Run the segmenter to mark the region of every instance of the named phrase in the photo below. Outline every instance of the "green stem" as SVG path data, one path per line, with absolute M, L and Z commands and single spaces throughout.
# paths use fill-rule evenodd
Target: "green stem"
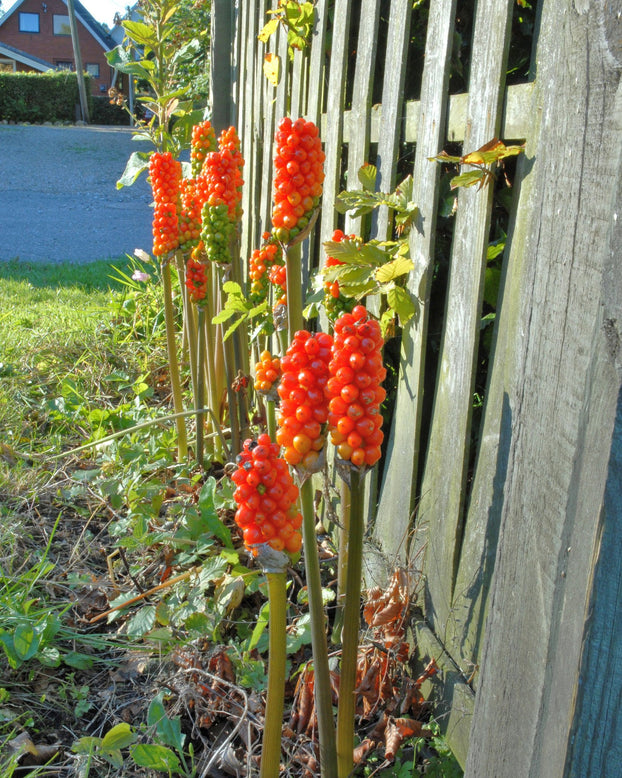
M 287 250 L 285 258 L 286 262 L 286 285 L 288 320 L 288 334 L 289 344 L 293 341 L 295 332 L 301 329 L 303 324 L 303 317 L 302 312 L 303 308 L 302 297 L 302 270 L 301 251 L 302 243 L 300 242 L 291 247 Z
M 267 696 L 260 773 L 260 778 L 278 778 L 280 769 L 281 743 L 283 723 L 285 681 L 286 671 L 286 573 L 266 573 L 268 586 L 269 608 L 269 660 Z
M 196 400 L 197 413 L 196 418 L 196 456 L 197 464 L 201 469 L 204 465 L 204 415 L 202 411 L 204 400 L 205 386 L 204 375 L 202 367 L 205 361 L 206 343 L 205 320 L 205 311 L 203 307 L 199 305 L 198 312 L 198 355 L 197 360 L 198 364 L 201 368 L 198 373 Z
M 340 492 L 341 518 L 341 526 L 339 530 L 339 541 L 337 595 L 335 615 L 333 625 L 332 642 L 336 644 L 341 643 L 341 631 L 343 626 L 344 602 L 346 587 L 346 573 L 348 566 L 348 550 L 350 527 L 350 486 L 342 479 Z
M 314 693 L 315 707 L 318 723 L 321 774 L 322 778 L 337 778 L 337 758 L 329 665 L 319 561 L 315 529 L 315 517 L 312 480 L 308 478 L 302 485 L 300 490 L 303 520 L 304 556 L 310 617 L 314 675 Z
M 268 433 L 272 441 L 276 441 L 276 436 L 277 428 L 276 417 L 275 402 L 272 400 L 266 400 L 266 416 Z
M 363 521 L 363 481 L 357 468 L 350 468 L 350 529 L 348 541 L 348 558 L 346 574 L 342 638 L 342 652 L 339 701 L 337 717 L 337 743 L 338 773 L 339 778 L 346 778 L 351 774 L 353 767 L 355 704 L 355 689 L 360 623 L 360 607 L 363 537 L 364 532 Z
M 162 265 L 162 277 L 168 357 L 174 408 L 177 415 L 184 411 L 180 376 L 178 363 L 171 279 L 170 264 L 167 260 Z M 177 416 L 176 421 L 177 430 L 178 458 L 179 462 L 187 460 L 188 450 L 187 435 L 185 421 L 183 416 Z

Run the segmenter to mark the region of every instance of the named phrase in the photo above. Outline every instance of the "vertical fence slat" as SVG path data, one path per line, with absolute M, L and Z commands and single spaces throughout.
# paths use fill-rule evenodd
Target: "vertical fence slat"
M 353 90 L 352 104 L 348 119 L 348 162 L 347 185 L 348 189 L 360 188 L 357 175 L 359 169 L 368 159 L 370 134 L 373 79 L 376 55 L 380 6 L 380 0 L 363 0 L 361 12 Z M 362 217 L 353 218 L 348 212 L 346 216 L 345 229 L 346 233 L 360 234 Z
M 326 32 L 328 12 L 328 0 L 318 0 L 315 10 L 315 22 L 312 36 L 309 63 L 309 79 L 306 112 L 306 118 L 319 126 L 321 118 L 325 78 L 326 46 Z
M 474 187 L 460 191 L 454 233 L 445 320 L 428 450 L 419 506 L 419 526 L 428 528 L 425 562 L 426 580 L 426 613 L 440 639 L 443 640 L 451 610 L 453 588 L 459 552 L 461 527 L 469 452 L 469 442 L 476 360 L 479 341 L 481 306 L 493 191 L 491 185 L 479 190 Z M 475 21 L 464 149 L 468 151 L 476 149 L 499 133 L 513 0 L 496 0 L 496 2 L 479 5 Z
M 291 98 L 290 113 L 293 118 L 297 118 L 303 115 L 305 111 L 305 85 L 306 67 L 308 63 L 308 58 L 307 53 L 297 49 L 294 52 L 294 59 L 292 65 Z
M 262 168 L 260 202 L 261 231 L 270 230 L 273 178 L 274 174 L 273 157 L 273 142 L 275 131 L 276 88 L 264 75 L 262 92 L 264 120 L 262 130 Z M 278 32 L 270 37 L 268 48 L 270 53 L 276 54 L 278 46 Z
M 419 308 L 417 316 L 404 327 L 400 360 L 400 379 L 388 446 L 384 481 L 381 493 L 375 530 L 375 538 L 389 559 L 399 554 L 404 559 L 407 549 L 407 538 L 414 501 L 414 481 L 419 451 L 425 346 L 427 333 L 429 291 L 430 279 L 434 264 L 434 244 L 438 193 L 440 173 L 437 166 L 427 160 L 438 152 L 444 141 L 448 101 L 447 94 L 456 0 L 438 0 L 430 5 L 427 36 L 427 55 L 424 69 L 420 105 L 419 133 L 413 173 L 414 183 L 413 197 L 420 209 L 420 217 L 410 236 L 410 251 L 415 267 L 409 278 L 409 290 Z
M 378 177 L 377 186 L 381 191 L 390 192 L 395 184 L 399 144 L 402 125 L 403 96 L 405 79 L 412 7 L 412 0 L 393 0 L 391 4 L 386 52 L 377 160 Z M 387 238 L 390 227 L 389 210 L 383 206 L 375 212 L 372 224 L 372 236 L 383 240 Z
M 333 206 L 335 198 L 338 193 L 340 181 L 342 150 L 344 100 L 347 69 L 347 45 L 349 37 L 351 0 L 336 0 L 334 11 L 327 97 L 326 124 L 322 134 L 326 152 L 324 191 L 322 202 L 320 236 L 322 241 L 329 239 L 335 227 L 336 221 L 336 213 Z
M 257 57 L 256 49 L 257 21 L 257 3 L 253 1 L 246 5 L 246 26 L 247 48 L 245 60 L 245 71 L 242 79 L 244 86 L 244 102 L 242 152 L 249 170 L 252 170 L 255 158 L 255 141 L 253 134 L 255 103 L 259 101 L 255 92 L 255 76 Z M 250 252 L 253 239 L 255 219 L 255 214 L 253 210 L 255 202 L 254 180 L 246 184 L 243 190 L 242 207 L 247 218 L 243 220 L 243 226 L 240 247 L 242 257 L 247 258 Z

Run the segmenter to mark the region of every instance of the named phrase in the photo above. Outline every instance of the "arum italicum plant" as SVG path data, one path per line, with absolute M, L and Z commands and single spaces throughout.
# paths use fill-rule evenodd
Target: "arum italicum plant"
M 298 555 L 302 542 L 300 530 L 302 519 L 296 504 L 300 492 L 293 481 L 286 462 L 278 456 L 279 446 L 273 442 L 268 434 L 261 434 L 256 441 L 245 440 L 242 452 L 237 456 L 237 468 L 231 477 L 236 485 L 234 498 L 238 507 L 234 518 L 242 531 L 245 545 L 265 572 L 268 585 L 269 609 L 269 654 L 268 685 L 260 773 L 261 778 L 277 778 L 280 771 L 281 745 L 286 667 L 286 571 L 292 555 Z
M 339 701 L 337 719 L 337 753 L 339 778 L 345 778 L 350 775 L 353 768 L 356 669 L 360 623 L 360 606 L 364 520 L 364 500 L 363 479 L 365 474 L 380 459 L 383 436 L 380 406 L 386 394 L 381 384 L 386 375 L 381 352 L 383 341 L 379 323 L 369 317 L 364 306 L 356 305 L 352 311 L 339 317 L 334 326 L 334 337 L 327 390 L 330 397 L 328 421 L 332 441 L 337 447 L 337 457 L 349 467 L 340 469 L 343 478 L 344 469 L 349 476 L 350 498 L 343 611 L 342 648 Z

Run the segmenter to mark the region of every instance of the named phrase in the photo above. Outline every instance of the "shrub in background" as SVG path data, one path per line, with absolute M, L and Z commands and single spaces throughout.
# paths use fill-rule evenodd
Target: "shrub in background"
M 76 105 L 79 105 L 79 94 L 76 74 L 66 71 L 50 71 L 45 73 L 0 73 L 0 119 L 17 122 L 76 121 Z M 89 95 L 89 110 L 92 111 L 92 98 L 90 94 L 90 78 L 85 74 L 87 95 Z

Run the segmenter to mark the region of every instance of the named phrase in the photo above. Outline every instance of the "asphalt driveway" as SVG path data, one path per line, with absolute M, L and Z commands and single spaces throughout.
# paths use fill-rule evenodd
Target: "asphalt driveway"
M 149 145 L 133 141 L 130 128 L 16 125 L 0 125 L 0 262 L 17 258 L 22 261 L 82 263 L 100 259 L 118 258 L 139 248 L 151 251 L 151 193 L 144 174 L 133 186 L 117 190 L 116 185 L 133 150 L 149 150 Z

